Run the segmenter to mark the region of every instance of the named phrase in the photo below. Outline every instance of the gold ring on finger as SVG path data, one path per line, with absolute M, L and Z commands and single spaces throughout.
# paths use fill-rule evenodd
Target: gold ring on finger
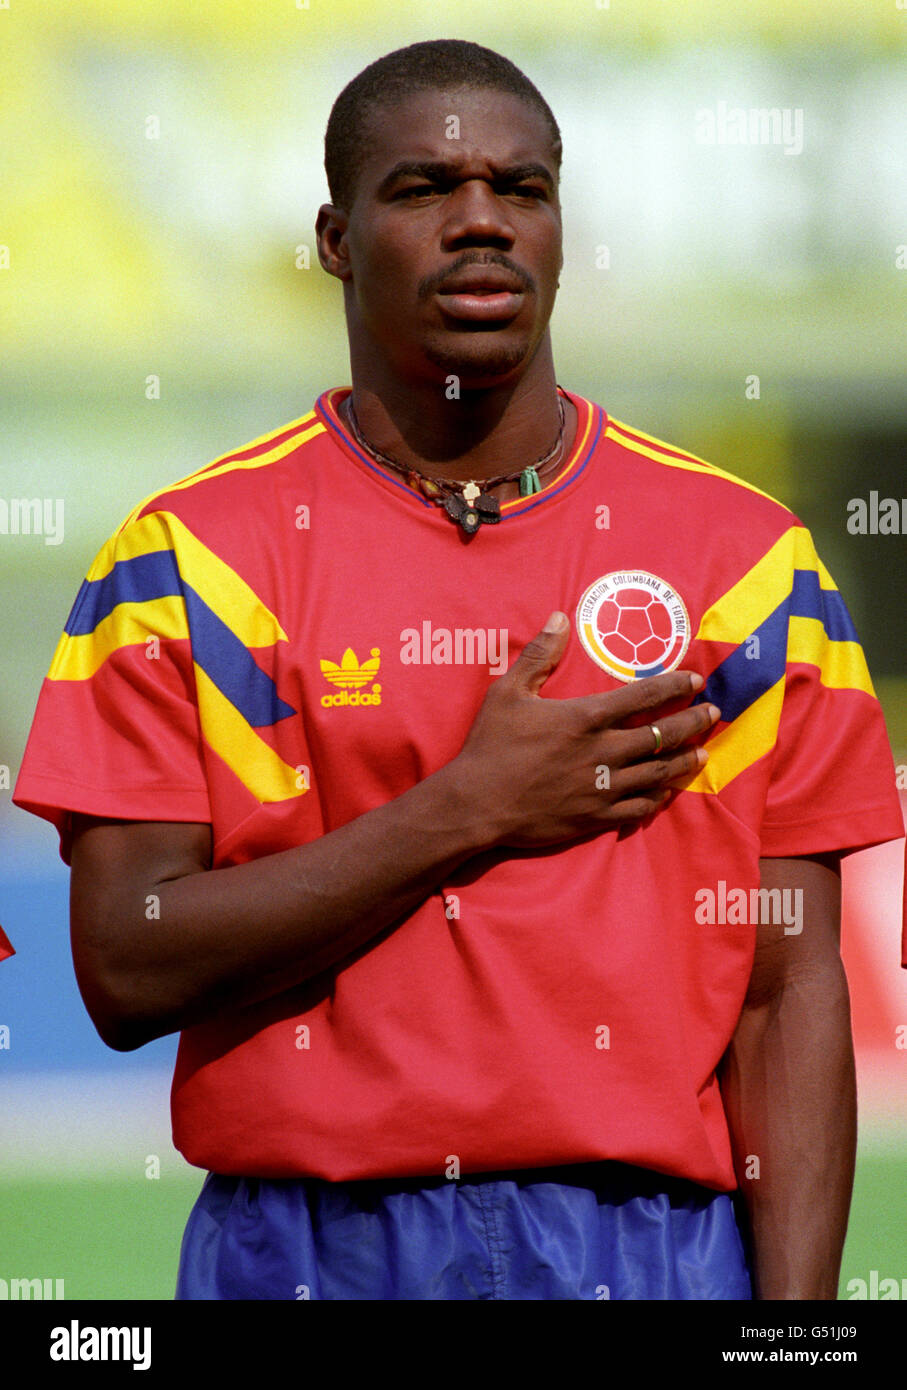
M 652 752 L 656 754 L 662 750 L 664 741 L 661 731 L 656 724 L 650 724 L 650 728 L 655 738 L 655 745 Z

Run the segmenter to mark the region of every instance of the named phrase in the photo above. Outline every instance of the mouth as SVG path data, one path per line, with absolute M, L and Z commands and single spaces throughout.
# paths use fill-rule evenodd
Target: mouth
M 462 272 L 451 277 L 436 294 L 436 299 L 444 313 L 453 319 L 481 322 L 505 321 L 513 318 L 520 312 L 525 298 L 524 287 L 518 278 L 504 269 L 487 267 Z
M 436 298 L 443 312 L 452 318 L 459 320 L 470 320 L 479 322 L 504 321 L 511 319 L 519 313 L 523 305 L 524 295 L 522 291 L 481 286 L 477 286 L 437 292 Z

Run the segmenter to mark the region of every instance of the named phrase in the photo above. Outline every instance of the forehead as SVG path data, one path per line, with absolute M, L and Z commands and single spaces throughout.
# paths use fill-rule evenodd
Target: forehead
M 516 94 L 487 89 L 442 89 L 416 93 L 372 113 L 368 122 L 360 172 L 360 189 L 375 188 L 393 166 L 402 161 L 441 161 L 456 167 L 485 162 L 503 167 L 533 162 L 545 163 L 556 181 L 557 169 L 550 129 L 542 113 L 532 104 Z

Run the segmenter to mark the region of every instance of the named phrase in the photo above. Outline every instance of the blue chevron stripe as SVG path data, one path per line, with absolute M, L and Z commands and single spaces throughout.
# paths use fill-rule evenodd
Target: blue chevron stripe
M 159 598 L 182 594 L 182 584 L 174 552 L 169 549 L 141 555 L 131 559 L 117 562 L 106 576 L 96 581 L 84 580 L 64 629 L 71 636 L 89 635 L 120 603 L 140 603 Z
M 174 595 L 184 598 L 194 660 L 254 729 L 268 727 L 296 713 L 295 709 L 280 698 L 273 680 L 258 666 L 250 652 L 236 635 L 180 576 L 174 552 L 164 549 L 119 562 L 101 579 L 83 583 L 65 629 L 70 636 L 87 636 L 121 603 L 139 604 Z
M 809 570 L 795 570 L 791 593 L 750 636 L 718 665 L 693 703 L 714 703 L 721 709 L 723 722 L 732 722 L 784 676 L 787 664 L 787 641 L 789 617 L 817 618 L 821 622 L 830 641 L 859 641 L 852 619 L 839 592 L 821 589 L 818 572 Z M 747 654 L 751 637 L 758 637 L 758 658 Z

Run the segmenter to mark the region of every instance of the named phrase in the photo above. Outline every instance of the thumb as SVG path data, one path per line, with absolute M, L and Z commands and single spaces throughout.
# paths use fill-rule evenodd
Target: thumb
M 541 631 L 526 645 L 509 672 L 520 688 L 532 694 L 536 694 L 558 664 L 566 648 L 569 637 L 569 621 L 564 613 L 556 611 L 550 615 Z

